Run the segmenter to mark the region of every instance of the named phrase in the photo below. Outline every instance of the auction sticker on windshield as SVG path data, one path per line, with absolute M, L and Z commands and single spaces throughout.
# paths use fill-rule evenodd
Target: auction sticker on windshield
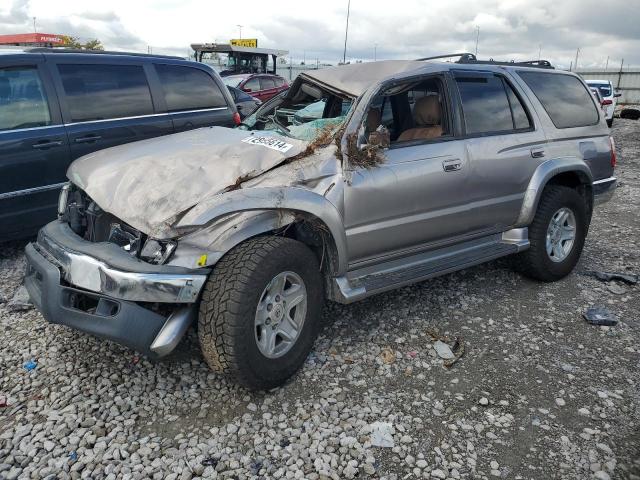
M 242 142 L 259 145 L 282 152 L 282 153 L 286 152 L 294 146 L 278 139 L 273 137 L 263 136 L 250 136 L 243 139 Z

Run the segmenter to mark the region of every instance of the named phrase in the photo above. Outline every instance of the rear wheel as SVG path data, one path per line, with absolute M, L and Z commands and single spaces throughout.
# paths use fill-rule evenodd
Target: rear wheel
M 609 128 L 611 128 L 613 124 L 614 118 L 613 120 L 613 116 L 611 119 L 606 120 L 606 122 Z
M 203 355 L 210 366 L 250 389 L 269 389 L 283 384 L 304 362 L 318 333 L 324 296 L 322 279 L 317 258 L 311 250 L 298 241 L 281 237 L 258 237 L 241 244 L 228 253 L 216 266 L 205 286 L 200 306 L 198 333 Z
M 516 256 L 516 267 L 523 273 L 532 278 L 543 281 L 557 281 L 570 273 L 578 262 L 584 243 L 589 221 L 584 198 L 573 188 L 555 185 L 545 187 L 533 221 L 529 227 L 530 248 Z

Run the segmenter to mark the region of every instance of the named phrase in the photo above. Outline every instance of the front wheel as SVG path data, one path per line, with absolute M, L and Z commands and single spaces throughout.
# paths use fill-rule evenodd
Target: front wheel
M 586 205 L 582 196 L 574 189 L 562 186 L 550 185 L 543 192 L 533 221 L 529 227 L 530 248 L 516 256 L 516 267 L 524 274 L 535 279 L 548 282 L 559 280 L 571 272 L 579 260 L 584 244 L 589 222 Z
M 606 120 L 606 122 L 609 128 L 611 128 L 613 124 L 614 118 L 613 120 L 613 116 L 611 119 Z
M 324 299 L 323 283 L 317 258 L 310 249 L 298 241 L 281 237 L 260 237 L 244 242 L 225 255 L 216 266 L 205 286 L 200 306 L 198 332 L 202 352 L 208 364 L 215 370 L 225 374 L 244 386 L 253 390 L 268 389 L 281 385 L 300 368 L 310 351 L 319 329 L 321 312 Z

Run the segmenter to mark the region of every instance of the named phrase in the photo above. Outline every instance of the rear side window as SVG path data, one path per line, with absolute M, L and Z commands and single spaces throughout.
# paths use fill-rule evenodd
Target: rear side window
M 0 68 L 0 130 L 10 130 L 46 126 L 51 124 L 50 113 L 43 87 L 36 67 L 13 67 L 11 68 Z
M 521 102 L 510 86 L 500 76 L 478 76 L 456 75 L 456 80 L 461 99 L 467 134 L 476 134 L 502 132 L 530 128 L 529 118 Z
M 258 78 L 256 77 L 252 77 L 243 85 L 243 89 L 248 89 L 251 91 L 257 91 L 261 90 L 260 82 Z
M 157 64 L 156 68 L 162 85 L 168 110 L 172 112 L 222 107 L 228 106 L 221 91 L 210 75 L 200 69 L 175 65 Z
M 69 111 L 73 122 L 87 121 L 118 118 L 150 114 L 154 112 L 151 96 L 145 73 L 142 66 L 128 65 L 85 65 L 62 64 L 57 66 L 61 78 Z
M 532 90 L 557 128 L 567 128 L 587 126 L 596 124 L 599 118 L 598 113 L 591 94 L 578 78 L 571 75 L 522 71 L 518 74 Z
M 272 89 L 276 87 L 275 83 L 273 79 L 268 77 L 260 77 L 260 80 L 261 90 Z

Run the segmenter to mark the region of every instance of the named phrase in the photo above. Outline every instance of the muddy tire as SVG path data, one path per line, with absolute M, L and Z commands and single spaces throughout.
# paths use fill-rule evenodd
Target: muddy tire
M 226 375 L 238 383 L 252 390 L 270 389 L 281 385 L 299 369 L 309 354 L 320 327 L 320 316 L 324 300 L 323 283 L 317 258 L 310 249 L 298 241 L 281 237 L 259 237 L 244 242 L 225 255 L 215 267 L 203 290 L 199 313 L 198 334 L 203 355 L 211 368 Z
M 530 248 L 514 257 L 515 268 L 528 277 L 545 282 L 557 281 L 568 275 L 573 269 L 579 260 L 584 244 L 589 222 L 587 207 L 583 198 L 576 190 L 568 187 L 553 185 L 546 187 L 539 202 L 537 211 L 529 229 Z

